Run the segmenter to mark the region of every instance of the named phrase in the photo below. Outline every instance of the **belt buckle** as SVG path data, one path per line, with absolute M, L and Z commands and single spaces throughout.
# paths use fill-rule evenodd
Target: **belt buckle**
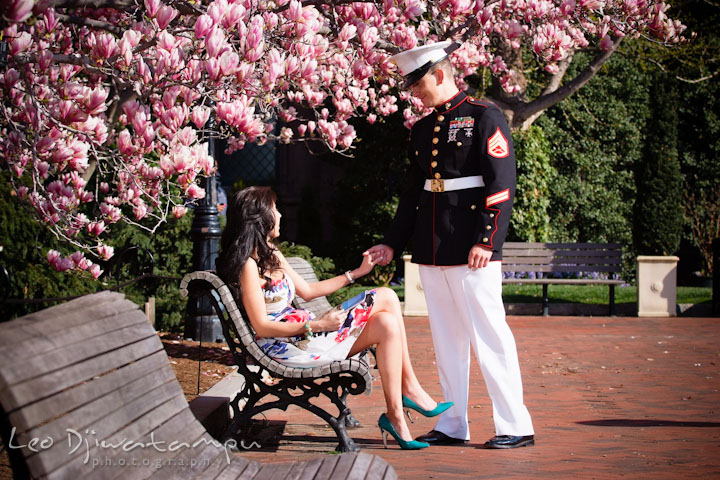
M 444 192 L 444 179 L 431 179 L 431 192 L 435 193 Z

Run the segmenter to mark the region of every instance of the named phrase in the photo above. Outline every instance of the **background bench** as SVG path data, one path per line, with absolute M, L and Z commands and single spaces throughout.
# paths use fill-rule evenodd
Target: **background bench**
M 329 455 L 306 462 L 279 465 L 251 462 L 227 449 L 232 443 L 221 443 L 210 436 L 192 414 L 157 334 L 138 307 L 118 293 L 106 291 L 77 299 L 0 325 L 0 395 L 2 435 L 17 478 L 190 478 L 278 478 L 270 472 L 281 472 L 281 478 L 347 478 L 397 478 L 394 470 L 381 458 L 365 454 Z
M 187 274 L 181 282 L 180 291 L 185 296 L 198 297 L 209 296 L 221 323 L 225 338 L 232 353 L 240 374 L 245 378 L 245 384 L 232 401 L 233 419 L 226 433 L 230 436 L 242 435 L 252 424 L 252 417 L 272 408 L 285 410 L 291 405 L 296 405 L 322 418 L 335 432 L 339 442 L 336 449 L 342 452 L 360 450 L 347 433 L 346 426 L 356 424 L 346 403 L 347 394 L 356 395 L 365 392 L 369 393 L 372 387 L 372 377 L 366 357 L 347 359 L 319 367 L 311 368 L 288 367 L 264 354 L 256 342 L 254 330 L 246 320 L 247 316 L 241 303 L 236 301 L 228 286 L 211 271 L 200 271 Z M 335 416 L 312 401 L 321 395 L 329 399 L 338 412 Z M 326 309 L 321 300 L 308 309 L 320 314 L 331 307 L 325 299 Z M 277 380 L 271 385 L 265 382 L 268 376 Z M 294 266 L 303 263 L 293 258 Z M 274 399 L 259 403 L 267 397 Z
M 504 242 L 502 272 L 529 274 L 533 278 L 503 277 L 503 284 L 539 284 L 543 285 L 542 305 L 543 315 L 547 317 L 549 308 L 548 285 L 552 284 L 563 285 L 588 284 L 609 286 L 609 315 L 616 316 L 615 299 L 615 286 L 626 282 L 617 278 L 622 269 L 622 249 L 620 244 L 610 243 L 538 243 Z M 564 278 L 559 275 L 568 274 L 582 274 L 584 278 Z

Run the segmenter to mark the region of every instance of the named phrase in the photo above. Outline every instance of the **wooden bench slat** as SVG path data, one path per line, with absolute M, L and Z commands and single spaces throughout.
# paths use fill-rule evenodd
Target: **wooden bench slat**
M 622 253 L 618 251 L 610 253 L 591 251 L 576 252 L 564 251 L 547 251 L 533 250 L 522 252 L 507 252 L 503 251 L 503 262 L 507 263 L 518 262 L 516 261 L 531 263 L 531 262 L 542 263 L 550 261 L 572 263 L 573 261 L 580 262 L 602 263 L 606 261 L 616 260 L 622 258 Z
M 107 373 L 122 366 L 151 355 L 164 349 L 157 335 L 141 341 L 104 354 L 93 358 L 92 361 L 88 361 L 32 379 L 28 381 L 13 385 L 5 404 L 7 414 L 19 407 L 43 399 L 77 384 Z M 0 391 L 8 389 L 8 385 L 0 377 Z
M 290 468 L 285 475 L 286 475 L 285 480 L 299 480 L 303 478 L 304 472 L 306 468 L 305 463 L 298 462 L 294 462 L 290 464 Z
M 176 378 L 171 367 L 167 365 L 159 370 L 152 371 L 149 374 L 93 400 L 84 404 L 85 409 L 77 410 L 52 410 L 56 418 L 49 422 L 39 424 L 28 430 L 17 432 L 21 441 L 25 442 L 32 438 L 42 436 L 58 442 L 64 440 L 67 436 L 67 425 L 75 425 L 76 431 L 83 431 L 87 428 L 92 429 L 107 416 L 123 408 L 128 404 L 142 398 L 154 389 L 173 382 Z M 86 385 L 95 381 L 91 380 Z
M 230 464 L 225 467 L 215 478 L 218 480 L 234 480 L 240 478 L 251 478 L 251 472 L 259 468 L 256 462 L 251 462 L 243 458 L 236 455 Z
M 330 478 L 336 479 L 339 478 L 345 479 L 349 476 L 355 465 L 357 457 L 357 453 L 356 455 L 349 456 L 351 455 L 340 457 L 336 463 Z
M 322 459 L 321 463 L 313 478 L 316 480 L 330 480 L 333 478 L 332 474 L 339 459 L 338 456 L 330 456 Z
M 211 437 L 205 431 L 198 437 L 194 438 L 188 442 L 192 448 L 185 448 L 180 450 L 178 455 L 172 458 L 168 466 L 151 477 L 155 480 L 171 480 L 178 477 L 191 478 L 201 478 L 212 477 L 214 471 L 220 469 L 221 465 L 214 463 L 220 457 L 223 462 L 227 455 L 222 451 L 221 443 Z
M 605 243 L 583 242 L 573 242 L 569 243 L 557 242 L 504 242 L 503 246 L 503 250 L 506 248 L 510 249 L 517 248 L 543 248 L 556 249 L 560 248 L 591 249 L 618 249 L 622 248 L 622 244 L 616 243 Z
M 99 448 L 95 442 L 105 441 L 107 446 L 121 444 L 127 441 L 134 441 L 153 430 L 186 407 L 187 403 L 178 384 L 175 382 L 149 392 L 141 398 L 130 402 L 121 409 L 96 422 L 90 426 L 90 433 L 83 430 L 76 430 L 84 440 L 89 442 L 87 452 L 84 446 L 70 455 L 66 442 L 54 443 L 53 448 L 43 451 L 41 455 L 34 455 L 27 458 L 27 463 L 32 468 L 53 473 L 48 478 L 71 478 L 87 473 L 88 466 L 83 461 L 87 454 L 91 458 L 114 458 L 124 452 L 121 448 Z
M 39 401 L 26 406 L 20 410 L 16 410 L 9 415 L 9 420 L 20 432 L 24 432 L 41 424 L 60 414 L 70 412 L 129 384 L 146 375 L 154 374 L 160 370 L 170 368 L 164 351 L 161 351 L 113 371 L 108 374 L 85 382 Z M 157 377 L 162 379 L 162 373 Z
M 353 467 L 348 473 L 346 479 L 349 480 L 364 480 L 369 469 L 373 461 L 373 456 L 365 453 L 360 453 L 355 456 Z
M 610 262 L 615 263 L 622 260 L 622 254 L 612 255 L 598 255 L 597 252 L 588 252 L 584 255 L 569 254 L 565 255 L 554 255 L 549 253 L 545 254 L 541 252 L 528 252 L 528 255 L 503 255 L 503 263 L 539 263 L 541 264 L 549 262 L 554 263 L 597 263 L 601 264 Z
M 316 474 L 320 469 L 323 463 L 324 459 L 320 458 L 316 458 L 306 463 L 303 470 L 301 475 L 298 478 L 301 480 L 312 480 L 316 478 Z
M 551 265 L 523 265 L 517 264 L 515 265 L 503 266 L 501 271 L 522 272 L 537 272 L 552 273 L 575 272 L 586 272 L 590 273 L 594 272 L 613 273 L 621 271 L 619 267 L 607 266 L 573 266 Z
M 240 462 L 250 463 L 241 457 L 228 446 L 227 452 L 225 449 L 225 444 L 218 441 L 219 446 L 215 446 L 215 457 L 210 457 L 206 465 L 203 465 L 204 468 L 201 475 L 203 479 L 208 479 L 217 478 L 221 471 L 225 470 L 231 463 Z
M 272 464 L 264 464 L 253 478 L 253 480 L 269 480 L 275 478 L 285 478 L 292 467 L 292 463 L 274 463 Z
M 262 466 L 262 464 L 257 462 L 253 462 L 252 464 L 247 465 L 246 469 L 242 473 L 238 478 L 244 479 L 253 479 Z
M 133 460 L 141 466 L 133 467 L 133 474 L 140 478 L 148 478 L 158 473 L 156 462 L 162 462 L 162 469 L 176 474 L 180 469 L 173 468 L 178 464 L 177 456 L 188 448 L 182 447 L 172 451 L 168 448 L 173 441 L 181 441 L 192 445 L 194 440 L 199 438 L 207 432 L 189 409 L 184 409 L 151 432 L 153 436 L 145 435 L 140 441 L 148 445 L 153 440 L 157 443 L 165 441 L 161 446 L 168 451 L 162 452 L 152 447 L 133 450 Z M 127 472 L 121 467 L 113 478 L 126 478 Z M 143 465 L 145 459 L 149 462 L 148 466 Z M 109 479 L 106 475 L 102 475 L 103 478 Z M 98 473 L 103 474 L 101 469 Z
M 113 332 L 135 325 L 148 323 L 147 317 L 143 315 L 136 315 L 129 310 L 128 314 L 115 315 L 103 317 L 93 322 L 71 327 L 51 334 L 47 331 L 43 331 L 40 335 L 32 333 L 32 342 L 22 341 L 3 347 L 0 351 L 0 362 L 24 362 L 28 359 L 34 359 L 41 355 L 51 352 L 61 346 L 66 346 L 73 343 L 81 343 L 102 336 L 113 335 Z M 151 329 L 150 334 L 155 333 Z
M 46 337 L 51 339 L 55 333 L 70 330 L 76 326 L 87 323 L 87 318 L 79 317 L 74 309 L 61 304 L 42 311 L 33 313 L 10 322 L 0 323 L 0 347 L 15 345 L 29 340 L 33 341 L 38 337 Z M 114 292 L 101 292 L 98 299 L 89 300 L 84 296 L 73 301 L 79 301 L 81 306 L 93 320 L 104 317 L 120 315 L 137 309 L 136 305 L 124 299 L 124 295 Z
M 375 457 L 372 462 L 367 472 L 366 479 L 377 479 L 393 480 L 397 478 L 397 476 L 394 471 L 390 469 L 388 463 L 381 459 Z
M 157 336 L 146 320 L 142 323 L 128 326 L 108 334 L 100 334 L 84 338 L 76 337 L 61 347 L 45 353 L 38 352 L 28 357 L 15 356 L 10 358 L 0 353 L 0 361 L 7 362 L 9 369 L 4 381 L 12 383 L 19 383 L 40 375 L 66 368 L 71 365 L 133 343 Z

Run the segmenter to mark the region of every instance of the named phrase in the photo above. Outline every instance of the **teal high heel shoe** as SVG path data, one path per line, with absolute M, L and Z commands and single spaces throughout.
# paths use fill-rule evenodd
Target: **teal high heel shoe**
M 404 395 L 402 395 L 402 399 L 403 407 L 412 409 L 416 411 L 426 417 L 433 417 L 438 415 L 444 412 L 454 405 L 454 402 L 438 402 L 436 407 L 431 410 L 426 410 L 422 408 L 418 405 L 412 400 Z M 410 415 L 410 411 L 406 410 L 406 414 L 411 423 L 414 423 L 414 421 Z
M 430 444 L 413 440 L 407 441 L 401 438 L 385 414 L 382 414 L 379 419 L 378 423 L 383 439 L 384 447 L 387 448 L 387 434 L 390 433 L 400 445 L 401 449 L 408 450 L 416 450 L 426 448 Z

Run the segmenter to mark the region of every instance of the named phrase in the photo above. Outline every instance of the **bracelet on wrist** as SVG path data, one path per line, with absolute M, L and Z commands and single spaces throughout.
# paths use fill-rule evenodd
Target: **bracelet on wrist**
M 309 339 L 313 337 L 313 331 L 309 321 L 307 321 L 304 326 L 305 332 L 305 338 L 309 340 Z
M 347 279 L 348 279 L 349 283 L 349 284 L 353 284 L 355 281 L 352 277 L 350 273 L 350 271 L 346 271 L 344 274 Z

